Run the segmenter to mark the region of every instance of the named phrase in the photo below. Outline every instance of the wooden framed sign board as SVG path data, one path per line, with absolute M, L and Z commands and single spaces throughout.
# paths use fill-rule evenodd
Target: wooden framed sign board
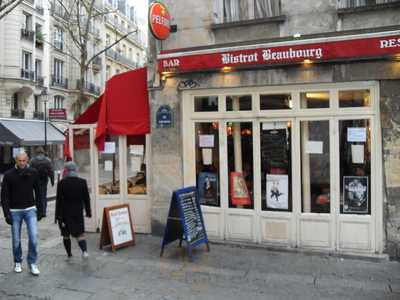
M 116 249 L 128 246 L 135 245 L 134 230 L 133 230 L 129 206 L 128 204 L 123 204 L 121 205 L 117 205 L 104 208 L 103 213 L 102 227 L 100 239 L 100 250 L 105 246 L 111 245 L 112 251 L 115 251 Z
M 209 242 L 205 228 L 198 197 L 197 189 L 194 187 L 189 187 L 174 191 L 172 197 L 164 235 L 162 243 L 160 256 L 163 256 L 164 247 L 168 244 L 178 239 L 180 247 L 184 239 L 187 244 L 187 249 L 190 261 L 192 258 L 192 249 L 201 244 L 205 243 L 207 251 L 209 251 Z

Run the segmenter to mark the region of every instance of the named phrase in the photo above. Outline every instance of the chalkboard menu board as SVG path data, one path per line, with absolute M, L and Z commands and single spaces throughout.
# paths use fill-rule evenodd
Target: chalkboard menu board
M 205 243 L 208 251 L 209 251 L 209 245 L 200 206 L 198 199 L 197 190 L 195 187 L 191 187 L 178 190 L 173 193 L 166 225 L 160 256 L 162 256 L 165 245 L 179 239 L 181 246 L 182 240 L 186 241 L 189 258 L 192 259 L 192 249 L 200 244 Z
M 262 144 L 261 151 L 262 161 L 269 161 L 269 167 L 282 167 L 282 163 L 288 162 L 288 151 L 287 136 L 286 129 L 274 129 L 270 130 L 261 130 L 261 146 Z

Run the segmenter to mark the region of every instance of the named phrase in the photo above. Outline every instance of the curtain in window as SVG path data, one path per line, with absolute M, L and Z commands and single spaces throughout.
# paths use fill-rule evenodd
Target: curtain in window
M 240 19 L 240 5 L 239 0 L 223 0 L 224 2 L 224 19 L 226 22 L 239 21 Z
M 367 4 L 367 0 L 338 0 L 338 7 L 341 8 L 349 8 L 354 7 L 365 6 Z
M 278 16 L 280 13 L 280 0 L 254 0 L 254 6 L 255 14 L 254 12 L 255 18 L 263 18 L 267 17 Z

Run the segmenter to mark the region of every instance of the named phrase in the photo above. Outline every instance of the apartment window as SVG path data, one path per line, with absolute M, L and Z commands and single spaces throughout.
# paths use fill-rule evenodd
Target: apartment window
M 23 29 L 27 30 L 28 31 L 32 31 L 33 27 L 32 22 L 32 15 L 25 12 L 23 12 L 23 18 L 24 16 L 23 25 Z
M 39 111 L 39 95 L 34 95 L 34 111 L 37 112 Z
M 106 34 L 106 46 L 109 46 L 111 43 L 111 36 L 108 34 Z
M 280 16 L 281 8 L 280 0 L 218 0 L 217 7 L 218 12 L 215 13 L 218 15 L 223 15 L 223 22 L 231 22 L 252 19 L 264 18 L 276 16 Z
M 118 10 L 122 12 L 125 16 L 126 14 L 126 2 L 128 1 L 124 0 L 119 0 L 118 3 Z
M 129 16 L 131 21 L 135 23 L 135 9 L 132 5 L 132 7 L 130 7 L 130 16 Z
M 54 29 L 54 44 L 55 48 L 60 49 L 58 50 L 63 50 L 64 33 L 63 29 L 57 26 L 55 26 Z
M 26 71 L 31 71 L 32 67 L 32 54 L 30 52 L 24 51 L 22 53 L 22 68 Z
M 106 68 L 106 80 L 108 80 L 111 76 L 111 69 L 110 65 L 107 65 Z
M 62 83 L 63 79 L 63 66 L 64 62 L 58 59 L 54 59 L 54 64 L 53 69 L 54 79 L 56 83 Z
M 118 17 L 116 14 L 114 17 L 114 24 L 116 27 L 119 23 Z
M 129 48 L 129 59 L 132 60 L 133 58 L 133 53 L 132 48 Z
M 37 80 L 41 78 L 42 76 L 42 61 L 38 59 L 36 59 L 35 62 L 35 79 Z
M 12 106 L 14 110 L 18 110 L 19 108 L 18 93 L 14 93 L 12 97 Z
M 338 8 L 350 8 L 368 6 L 377 5 L 381 4 L 394 2 L 398 2 L 398 0 L 338 0 Z
M 122 55 L 125 56 L 126 56 L 127 52 L 125 43 L 122 47 Z
M 57 109 L 63 109 L 64 107 L 64 97 L 59 95 L 55 95 L 57 96 L 54 96 L 54 108 Z

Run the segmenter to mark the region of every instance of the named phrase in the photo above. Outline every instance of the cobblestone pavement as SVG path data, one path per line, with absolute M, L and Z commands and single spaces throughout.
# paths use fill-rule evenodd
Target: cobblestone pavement
M 86 299 L 225 299 L 395 299 L 400 299 L 400 263 L 383 260 L 375 261 L 360 259 L 353 259 L 285 251 L 272 251 L 264 249 L 215 244 L 211 244 L 211 252 L 207 253 L 202 246 L 194 252 L 194 262 L 189 262 L 184 251 L 173 244 L 167 246 L 163 257 L 159 258 L 161 238 L 148 235 L 136 234 L 136 246 L 120 249 L 115 254 L 107 249 L 98 250 L 99 234 L 88 234 L 90 257 L 86 259 L 81 258 L 77 244 L 73 241 L 73 258 L 68 260 L 63 250 L 57 226 L 53 222 L 54 201 L 49 206 L 51 216 L 40 222 L 40 233 L 39 266 L 42 274 L 37 278 L 29 273 L 25 264 L 23 273 L 17 274 L 12 271 L 10 232 L 2 217 L 0 221 L 0 299 L 71 299 L 75 300 Z M 26 238 L 23 242 L 24 255 L 26 253 Z

